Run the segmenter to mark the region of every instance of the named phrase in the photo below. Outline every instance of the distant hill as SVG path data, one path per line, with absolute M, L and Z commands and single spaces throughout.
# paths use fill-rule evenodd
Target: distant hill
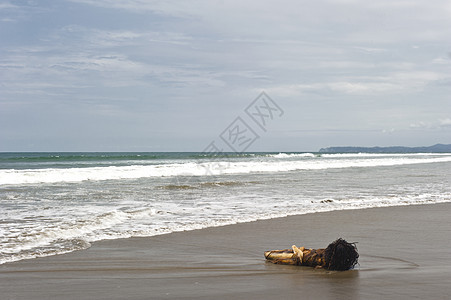
M 381 153 L 451 153 L 451 144 L 446 145 L 444 144 L 436 144 L 436 145 L 425 147 L 404 147 L 400 146 L 384 147 L 334 147 L 322 148 L 318 151 L 321 153 Z

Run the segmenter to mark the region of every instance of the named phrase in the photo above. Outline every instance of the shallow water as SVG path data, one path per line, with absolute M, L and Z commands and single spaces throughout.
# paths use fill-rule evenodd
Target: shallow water
M 4 153 L 0 157 L 0 263 L 73 251 L 89 247 L 92 241 L 153 235 L 291 215 L 325 211 L 400 205 L 451 202 L 451 154 L 348 154 L 270 153 L 227 154 L 220 157 L 212 157 L 197 153 Z

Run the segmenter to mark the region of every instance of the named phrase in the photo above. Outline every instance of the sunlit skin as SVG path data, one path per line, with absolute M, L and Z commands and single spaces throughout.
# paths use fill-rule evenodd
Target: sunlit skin
M 342 239 L 338 239 L 327 246 L 327 249 L 307 249 L 303 247 L 292 246 L 292 249 L 279 250 L 265 251 L 265 258 L 269 261 L 276 264 L 283 264 L 305 266 L 317 268 L 324 268 L 334 270 L 348 270 L 353 268 L 358 261 L 359 256 L 355 244 L 349 243 Z

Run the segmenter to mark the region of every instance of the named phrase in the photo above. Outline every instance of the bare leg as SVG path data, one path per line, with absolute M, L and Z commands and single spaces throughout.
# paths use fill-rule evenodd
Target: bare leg
M 301 264 L 302 264 L 303 260 L 303 251 L 305 248 L 303 247 L 299 248 L 294 245 L 292 247 L 293 251 L 297 256 L 298 257 Z

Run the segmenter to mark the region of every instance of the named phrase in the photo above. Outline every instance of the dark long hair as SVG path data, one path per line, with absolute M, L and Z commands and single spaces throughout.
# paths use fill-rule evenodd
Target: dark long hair
M 340 238 L 335 241 L 328 245 L 328 246 L 325 250 L 325 258 L 326 268 L 332 270 L 343 271 L 348 270 L 354 267 L 358 263 L 358 259 L 359 255 L 355 243 L 349 243 L 345 240 Z

